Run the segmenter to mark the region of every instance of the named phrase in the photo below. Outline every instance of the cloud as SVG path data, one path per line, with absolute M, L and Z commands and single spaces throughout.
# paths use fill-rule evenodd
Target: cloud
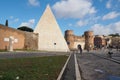
M 14 16 L 11 16 L 9 17 L 11 22 L 18 22 L 19 20 L 19 18 L 15 18 Z
M 96 24 L 101 18 L 101 16 L 90 16 L 92 17 L 83 18 L 85 19 L 80 19 L 80 20 L 76 22 L 76 26 L 79 27 L 84 27 L 84 26 Z
M 120 35 L 120 21 L 117 22 L 113 24 L 107 25 L 112 29 L 112 33 L 119 33 Z
M 9 19 L 8 19 L 10 24 L 14 24 L 18 22 L 19 20 L 20 19 L 13 16 L 10 16 Z
M 120 21 L 118 21 L 118 22 L 107 25 L 96 24 L 91 27 L 91 31 L 92 29 L 95 35 L 108 35 L 112 33 L 114 34 L 115 33 L 119 33 L 120 35 L 120 28 L 119 24 L 120 26 Z
M 29 22 L 23 22 L 20 24 L 20 28 L 22 26 L 33 27 L 34 23 L 35 23 L 35 19 L 31 19 L 29 20 L 27 21 Z
M 15 17 L 11 16 L 10 15 L 10 19 L 13 19 Z
M 112 7 L 111 2 L 111 0 L 108 0 L 107 4 L 106 2 L 106 8 L 108 8 L 108 9 Z
M 99 0 L 101 2 L 104 0 Z
M 88 23 L 85 21 L 80 20 L 79 22 L 78 20 L 77 24 L 76 22 L 77 26 L 81 27 L 86 25 Z
M 94 14 L 96 11 L 94 7 L 93 7 L 91 2 L 89 1 L 91 0 L 62 0 L 60 1 L 55 3 L 52 7 L 52 9 L 53 9 L 56 16 L 60 18 L 82 18 L 86 16 L 87 15 Z
M 109 13 L 105 15 L 104 15 L 102 19 L 104 20 L 113 19 L 119 16 L 120 14 L 120 13 L 114 11 Z
M 28 4 L 32 6 L 40 6 L 40 2 L 37 0 L 28 0 Z
M 70 26 L 70 27 L 74 25 L 70 23 L 67 25 Z
M 94 26 L 90 29 L 93 30 L 94 34 L 97 35 L 108 35 L 111 31 L 109 28 L 104 26 L 100 24 L 94 24 L 96 25 L 92 25 Z
M 19 18 L 17 18 L 13 20 L 15 21 L 13 22 L 18 22 L 19 20 Z

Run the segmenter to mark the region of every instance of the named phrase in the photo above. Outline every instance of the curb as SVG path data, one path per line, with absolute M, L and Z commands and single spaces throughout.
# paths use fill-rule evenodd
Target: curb
M 59 75 L 57 79 L 57 80 L 61 80 L 61 78 L 64 72 L 69 60 L 71 56 L 71 52 L 66 62 Z
M 80 72 L 79 69 L 77 60 L 76 55 L 77 54 L 74 54 L 75 64 L 75 70 L 76 76 L 76 80 L 81 80 Z

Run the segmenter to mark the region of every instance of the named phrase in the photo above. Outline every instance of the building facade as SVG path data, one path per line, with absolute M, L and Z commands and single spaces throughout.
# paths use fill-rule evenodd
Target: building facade
M 112 37 L 111 40 L 111 46 L 114 48 L 119 48 L 120 50 L 120 37 Z
M 107 46 L 107 38 L 106 40 L 104 36 L 97 36 L 99 35 L 95 36 L 94 40 L 94 44 L 95 48 L 101 48 Z

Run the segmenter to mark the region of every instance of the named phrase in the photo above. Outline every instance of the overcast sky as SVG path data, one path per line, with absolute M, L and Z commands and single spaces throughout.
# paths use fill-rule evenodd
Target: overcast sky
M 50 5 L 53 12 L 60 27 L 64 35 L 64 31 L 69 29 L 73 30 L 76 35 L 81 35 L 85 32 L 84 31 L 90 30 L 94 31 L 94 34 L 97 35 L 107 35 L 113 33 L 120 33 L 120 0 L 0 0 L 0 24 L 4 24 L 6 19 L 8 19 L 10 27 L 17 28 L 21 26 L 28 26 L 34 29 L 36 25 L 43 13 L 48 3 Z

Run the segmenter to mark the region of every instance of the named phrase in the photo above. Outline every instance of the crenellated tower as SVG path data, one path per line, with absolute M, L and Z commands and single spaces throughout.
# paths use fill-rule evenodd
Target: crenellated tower
M 70 50 L 74 49 L 74 35 L 73 30 L 66 30 L 65 33 L 65 38 L 67 43 Z
M 85 49 L 87 49 L 92 50 L 94 47 L 94 36 L 93 31 L 86 31 L 85 33 L 84 31 L 85 39 Z

